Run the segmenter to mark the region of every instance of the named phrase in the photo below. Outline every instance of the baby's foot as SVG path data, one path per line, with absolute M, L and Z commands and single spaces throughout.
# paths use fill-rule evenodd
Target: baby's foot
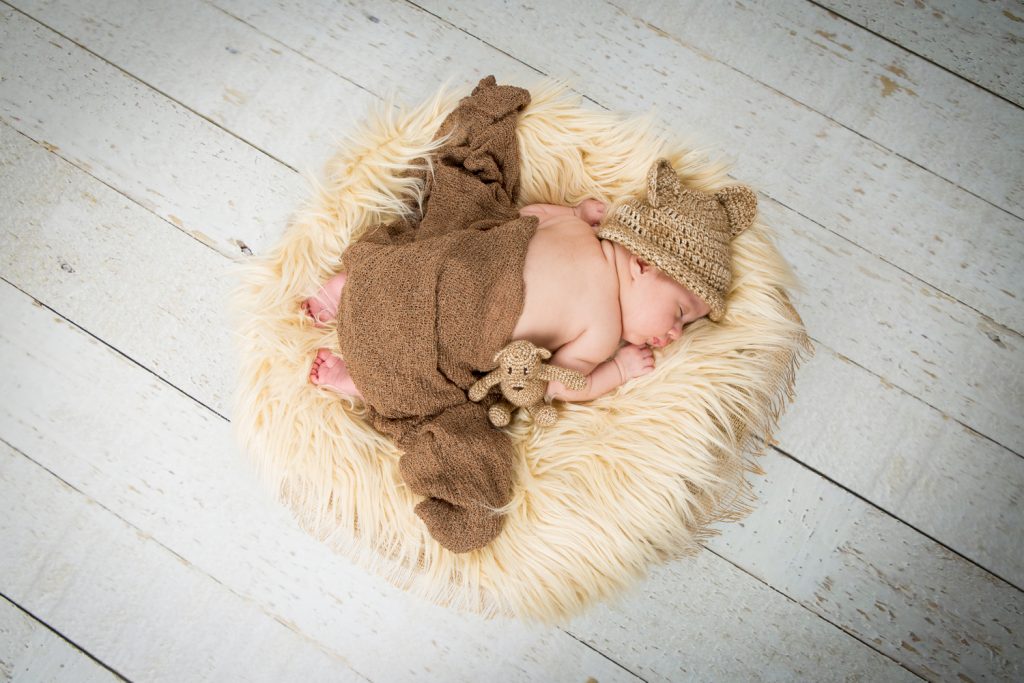
M 307 299 L 302 303 L 302 308 L 314 321 L 315 326 L 320 327 L 336 317 L 342 291 L 348 274 L 340 273 L 327 281 L 314 296 Z
M 591 198 L 585 200 L 575 207 L 575 212 L 578 217 L 592 226 L 596 227 L 603 219 L 605 215 L 606 207 L 604 203 L 596 199 Z
M 345 361 L 326 348 L 320 348 L 313 362 L 308 379 L 312 384 L 325 387 L 343 395 L 362 397 L 362 395 L 355 386 L 349 373 Z

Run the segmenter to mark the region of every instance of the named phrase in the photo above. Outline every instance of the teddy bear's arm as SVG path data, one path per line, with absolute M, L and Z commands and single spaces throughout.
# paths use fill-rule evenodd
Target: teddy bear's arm
M 541 366 L 539 375 L 541 379 L 550 381 L 553 380 L 559 382 L 571 390 L 580 391 L 586 388 L 587 383 L 586 376 L 578 371 L 552 365 L 545 364 Z
M 468 395 L 470 399 L 475 402 L 480 400 L 488 393 L 491 388 L 500 383 L 501 379 L 501 375 L 500 368 L 490 372 L 486 375 L 475 382 L 470 388 Z

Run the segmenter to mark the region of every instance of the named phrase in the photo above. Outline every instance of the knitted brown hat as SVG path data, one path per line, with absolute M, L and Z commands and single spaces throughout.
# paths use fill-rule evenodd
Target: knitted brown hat
M 648 172 L 648 191 L 646 200 L 630 200 L 621 206 L 600 226 L 597 237 L 619 242 L 638 257 L 652 264 L 692 291 L 709 305 L 709 319 L 717 322 L 725 313 L 725 299 L 731 280 L 731 240 L 753 223 L 757 203 L 756 194 L 746 186 L 736 185 L 726 187 L 712 194 L 685 189 L 668 159 L 658 159 Z

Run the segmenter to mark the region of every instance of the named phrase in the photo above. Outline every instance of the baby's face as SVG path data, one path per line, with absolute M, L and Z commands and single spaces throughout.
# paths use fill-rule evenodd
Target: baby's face
M 680 336 L 685 325 L 708 314 L 710 310 L 709 306 L 689 289 L 650 265 L 640 262 L 636 269 L 637 275 L 632 282 L 632 292 L 623 298 L 623 339 L 632 344 L 647 344 L 654 347 L 663 347 Z

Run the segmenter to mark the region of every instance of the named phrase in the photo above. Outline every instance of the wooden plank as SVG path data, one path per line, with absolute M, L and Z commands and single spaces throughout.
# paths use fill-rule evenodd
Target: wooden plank
M 1024 515 L 1019 503 L 1020 491 L 1024 489 L 1024 459 L 886 381 L 869 373 L 845 357 L 818 346 L 817 355 L 800 368 L 796 385 L 797 400 L 774 437 L 784 452 L 945 545 L 1018 587 L 1024 587 L 1024 547 L 1019 541 Z
M 849 20 L 865 27 L 977 84 L 1019 105 L 1024 107 L 1024 72 L 1021 67 L 1024 56 L 1024 11 L 1019 0 L 923 0 L 880 3 L 863 0 L 822 0 L 821 4 Z
M 907 386 L 906 373 L 916 370 L 919 379 L 910 386 L 929 401 L 943 405 L 944 392 L 957 385 L 958 371 L 936 383 L 934 373 L 963 364 L 958 349 L 975 347 L 973 365 L 991 342 L 1006 353 L 981 365 L 981 373 L 1018 369 L 1020 354 L 992 329 L 951 299 L 919 287 L 913 278 L 852 249 L 842 240 L 768 204 L 769 222 L 780 226 L 781 244 L 799 268 L 823 287 L 824 296 L 798 301 L 812 331 L 864 362 L 881 357 L 884 371 L 902 374 L 880 379 L 858 371 L 843 354 L 829 352 L 819 373 L 818 400 L 798 403 L 783 432 L 782 448 L 1018 586 L 1024 583 L 1024 558 L 1012 532 L 1021 520 L 1014 492 L 1023 479 L 1018 457 L 899 390 L 891 381 Z M 205 369 L 201 358 L 144 348 L 149 338 L 126 327 L 127 319 L 118 312 L 81 318 L 91 307 L 74 302 L 75 317 L 90 329 L 105 329 L 134 358 L 153 358 L 193 396 L 199 381 L 215 391 L 227 370 L 221 363 Z M 974 406 L 973 413 L 953 414 L 957 418 L 989 420 L 978 427 L 999 434 L 998 423 L 1017 428 L 1013 388 L 996 375 L 966 380 L 969 392 L 964 404 Z M 110 275 L 103 291 L 124 291 L 137 285 L 145 302 L 162 299 L 162 280 L 134 275 Z M 46 274 L 66 279 L 66 273 L 20 266 L 21 281 L 35 283 L 50 297 L 81 292 L 81 287 L 44 286 Z M 936 504 L 932 493 L 937 482 L 953 483 L 974 506 L 968 517 L 960 508 Z M 901 432 L 904 424 L 920 425 L 919 439 L 902 444 L 895 452 L 884 441 L 892 431 L 879 431 L 877 424 Z M 872 334 L 863 333 L 869 321 L 846 312 L 865 308 L 867 302 L 883 302 L 892 309 L 887 315 L 879 315 Z M 115 237 L 132 250 L 147 254 L 147 234 L 121 229 Z M 837 436 L 834 422 L 819 412 L 825 407 L 841 405 L 847 428 Z M 158 329 L 171 329 L 186 312 L 153 311 Z M 829 391 L 841 375 L 865 390 L 857 394 Z M 201 288 L 215 299 L 227 290 L 220 279 Z M 44 177 L 46 172 L 34 167 L 12 176 L 12 188 L 20 177 Z M 74 220 L 66 224 L 66 244 L 74 244 L 79 225 Z M 223 340 L 211 339 L 200 348 L 225 347 L 228 333 L 223 331 Z M 232 41 L 242 51 L 259 51 L 237 35 Z M 114 239 L 105 230 L 90 242 L 97 245 Z M 841 284 L 859 280 L 865 272 L 872 276 L 856 289 Z M 89 278 L 103 278 L 107 268 L 91 267 Z M 82 255 L 77 262 L 80 269 L 99 257 Z M 45 239 L 32 246 L 42 255 L 50 249 Z M 185 268 L 193 258 L 182 255 L 175 266 Z M 138 268 L 147 273 L 162 267 L 159 262 Z M 223 410 L 216 393 L 206 403 Z M 34 221 L 34 207 L 22 215 L 26 222 Z M 54 299 L 68 310 L 73 310 L 69 299 Z M 42 185 L 36 202 L 52 190 Z M 963 459 L 963 452 L 978 453 L 977 459 Z M 10 269 L 32 261 L 27 259 L 11 263 Z M 196 273 L 183 281 L 194 281 L 205 276 Z M 197 325 L 208 331 L 216 328 L 205 322 Z M 217 15 L 202 18 L 216 24 Z
M 1024 427 L 1015 416 L 1024 411 L 1024 397 L 1000 379 L 1004 371 L 1021 369 L 1021 337 L 932 288 L 924 287 L 902 271 L 856 248 L 800 215 L 770 201 L 764 203 L 765 215 L 782 230 L 785 250 L 803 280 L 816 283 L 814 295 L 800 301 L 800 309 L 816 338 L 910 393 L 918 395 L 945 412 L 1018 452 L 1024 451 Z M 181 108 L 159 108 L 133 80 L 106 75 L 98 60 L 95 69 L 105 76 L 97 78 L 79 63 L 90 63 L 88 56 L 51 61 L 53 49 L 41 36 L 36 41 L 24 40 L 22 50 L 46 64 L 49 73 L 68 75 L 52 88 L 54 98 L 70 91 L 77 103 L 106 88 L 110 94 L 94 112 L 76 108 L 79 122 L 91 114 L 99 119 L 94 127 L 108 137 L 63 135 L 67 126 L 43 113 L 32 113 L 31 98 L 43 85 L 25 83 L 25 92 L 11 90 L 10 109 L 21 114 L 14 123 L 23 132 L 61 147 L 60 153 L 70 159 L 94 159 L 93 173 L 129 194 L 148 172 L 148 157 L 130 132 L 115 134 L 104 129 L 110 102 L 123 102 L 132 113 L 143 107 L 154 121 L 171 116 L 162 127 L 169 132 L 192 125 L 177 119 Z M 231 147 L 231 154 L 245 160 L 231 177 L 212 172 L 197 160 L 203 149 L 224 146 L 223 135 L 206 125 L 191 132 L 196 147 L 167 158 L 168 167 L 189 168 L 188 178 L 207 189 L 218 186 L 222 197 L 243 197 L 257 187 L 277 188 L 286 183 L 279 170 L 258 180 L 245 163 L 262 168 L 258 152 Z M 139 77 L 185 102 L 209 100 L 202 91 L 174 89 L 176 76 L 166 81 L 158 65 L 167 62 L 175 74 L 185 69 L 160 52 L 162 45 L 188 41 L 190 22 L 186 16 L 168 15 L 157 22 L 162 29 L 126 52 L 106 37 L 89 46 L 101 52 L 111 46 L 109 57 L 130 60 L 123 66 L 140 70 Z M 179 195 L 174 184 L 162 189 L 169 195 L 160 206 L 146 205 L 195 235 L 214 234 L 207 240 L 229 252 L 237 251 L 236 238 L 244 224 L 219 234 L 200 213 L 184 223 L 174 211 L 195 201 L 189 192 Z M 270 52 L 268 40 L 252 32 L 235 34 L 235 22 L 202 4 L 191 8 L 177 3 L 165 7 L 184 13 L 230 37 L 232 48 L 244 54 Z M 78 26 L 70 13 L 43 17 L 79 40 L 90 41 L 95 31 Z M 809 239 L 821 245 L 805 257 L 806 247 L 788 241 L 787 226 L 799 227 L 800 240 Z M 278 228 L 264 223 L 242 239 L 264 245 L 263 235 L 273 234 Z M 291 100 L 280 100 L 275 121 L 305 109 Z M 260 131 L 245 129 L 237 133 L 264 148 L 273 143 L 273 137 L 259 138 Z M 338 39 L 318 52 L 353 50 L 349 43 Z M 117 167 L 105 170 L 112 145 L 120 151 Z M 309 76 L 298 68 L 286 80 L 299 81 Z M 134 36 L 150 25 L 126 24 Z M 117 16 L 90 20 L 105 24 L 117 20 Z M 217 92 L 228 88 L 250 95 L 228 84 L 215 87 Z M 229 62 L 235 58 L 226 50 L 207 55 L 223 54 Z M 280 147 L 279 155 L 289 161 L 289 151 Z M 247 75 L 243 81 L 260 81 L 259 75 Z M 169 32 L 176 26 L 183 27 L 178 35 Z M 963 349 L 971 349 L 972 357 L 964 357 Z M 247 184 L 242 188 L 235 181 L 239 177 Z M 260 190 L 256 194 L 270 196 L 273 192 Z M 268 99 L 259 108 L 271 109 Z M 277 68 L 292 68 L 283 61 Z M 179 147 L 177 139 L 166 145 Z M 322 78 L 334 77 L 325 70 Z
M 1024 189 L 1020 160 L 1024 155 L 1024 117 L 1018 107 L 843 19 L 833 13 L 805 0 L 735 0 L 710 4 L 689 0 L 625 0 L 614 3 L 631 15 L 670 35 L 674 40 L 767 85 L 1018 217 L 1024 216 Z M 876 2 L 878 13 L 887 11 Z
M 801 604 L 814 607 L 815 611 L 866 643 L 870 643 L 917 674 L 932 680 L 979 680 L 991 677 L 997 680 L 1019 680 L 1024 673 L 1024 643 L 1019 636 L 1024 628 L 1024 596 L 1019 589 L 998 579 L 849 493 L 834 491 L 833 484 L 774 452 L 762 465 L 767 475 L 754 481 L 761 503 L 749 519 L 729 526 L 706 546 L 728 558 L 741 558 L 741 566 Z M 945 505 L 970 505 L 973 501 L 960 501 L 956 487 L 938 492 Z
M 72 681 L 76 683 L 96 683 L 125 680 L 54 631 L 5 598 L 0 597 L 0 681 Z M 9 456 L 10 448 L 0 442 L 0 460 Z
M 231 438 L 226 423 L 181 393 L 4 283 L 0 287 L 0 314 L 12 322 L 0 329 L 0 389 L 9 400 L 0 406 L 0 431 L 4 440 L 175 555 L 206 579 L 245 597 L 266 613 L 374 680 L 405 680 L 426 674 L 442 680 L 638 680 L 606 657 L 644 658 L 643 652 L 606 650 L 604 657 L 561 631 L 504 620 L 486 621 L 416 601 L 356 569 L 298 530 L 288 515 L 260 494 L 257 484 L 229 454 Z M 898 665 L 724 562 L 716 559 L 714 567 L 683 587 L 673 582 L 655 583 L 659 592 L 684 590 L 681 600 L 704 605 L 706 617 L 691 619 L 670 634 L 649 631 L 641 637 L 654 649 L 688 638 L 687 665 L 718 671 L 733 679 L 751 664 L 732 662 L 707 645 L 699 634 L 713 631 L 735 641 L 745 640 L 752 661 L 764 662 L 780 640 L 811 633 L 822 649 L 797 652 L 767 668 L 768 678 L 790 679 L 798 672 L 823 666 L 822 651 L 831 667 L 869 679 L 912 680 Z M 715 606 L 706 596 L 738 597 L 753 614 L 772 616 L 755 624 L 720 623 L 718 615 L 738 605 Z M 18 570 L 29 577 L 52 563 L 42 549 Z M 660 677 L 672 680 L 681 660 L 657 658 L 652 666 L 664 666 Z M 96 549 L 95 532 L 76 530 L 64 536 Z M 40 605 L 27 601 L 41 589 L 27 587 L 15 596 L 36 611 Z M 672 606 L 646 600 L 646 611 L 676 614 Z M 39 505 L 61 510 L 74 521 L 79 511 L 42 500 Z M 96 551 L 119 564 L 125 560 L 103 544 Z M 91 577 L 68 570 L 66 563 L 57 567 L 84 583 Z M 138 571 L 144 578 L 162 570 L 158 566 Z M 21 510 L 14 518 L 32 518 L 34 508 Z M 87 571 L 103 577 L 105 569 L 85 564 Z M 573 628 L 586 628 L 586 615 L 571 624 Z M 387 642 L 388 654 L 382 658 L 379 644 Z M 62 519 L 56 530 L 74 522 Z
M 611 109 L 658 110 L 667 125 L 679 126 L 734 157 L 739 179 L 753 184 L 780 203 L 1016 331 L 1024 331 L 1024 290 L 1020 264 L 1024 263 L 1024 221 L 964 191 L 848 129 L 732 69 L 678 43 L 608 4 L 589 5 L 585 23 L 569 3 L 549 3 L 534 9 L 529 22 L 506 22 L 499 19 L 511 12 L 528 12 L 521 3 L 478 2 L 466 3 L 425 0 L 417 4 L 455 27 L 539 70 L 572 80 L 585 94 Z M 416 61 L 397 74 L 404 78 L 430 69 L 432 64 Z M 421 14 L 389 28 L 430 21 L 429 15 Z M 218 0 L 218 4 L 234 9 L 238 0 Z M 462 45 L 453 43 L 449 49 L 457 54 Z M 307 16 L 317 17 L 320 10 L 308 9 Z M 274 30 L 260 22 L 260 30 Z
M 0 443 L 0 547 L 0 573 L 4 592 L 130 679 L 151 680 L 243 680 L 278 681 L 284 679 L 363 681 L 339 656 L 322 651 L 288 626 L 261 612 L 245 598 L 191 567 L 186 561 L 18 452 L 7 443 Z M 34 361 L 31 350 L 12 348 L 5 330 L 4 361 Z M 0 380 L 7 396 L 18 387 L 23 393 L 34 391 L 32 383 L 12 386 L 6 373 Z M 4 312 L 12 312 L 8 302 L 13 289 L 5 284 Z M 85 395 L 76 398 L 100 404 L 103 395 Z M 38 309 L 35 313 L 45 325 L 48 313 Z M 21 306 L 31 308 L 27 298 L 20 294 Z
M 0 63 L 4 64 L 4 77 L 0 84 L 0 117 L 57 151 L 75 165 L 101 178 L 113 176 L 121 179 L 120 189 L 132 200 L 169 220 L 194 238 L 231 256 L 241 255 L 243 246 L 252 251 L 270 247 L 307 188 L 299 175 L 242 140 L 224 134 L 210 135 L 216 127 L 155 91 L 135 81 L 13 9 L 0 7 Z M 58 83 L 69 88 L 60 93 L 50 89 Z M 63 106 L 51 106 L 53 101 L 64 102 Z M 140 112 L 157 113 L 155 119 Z M 260 193 L 250 189 L 263 184 Z M 209 178 L 221 179 L 212 185 Z

